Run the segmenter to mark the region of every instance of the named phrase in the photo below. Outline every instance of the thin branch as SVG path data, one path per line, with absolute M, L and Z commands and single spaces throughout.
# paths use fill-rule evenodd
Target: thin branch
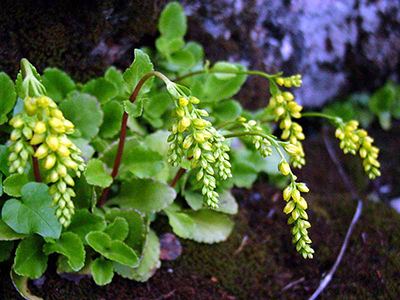
M 39 165 L 38 160 L 35 156 L 32 156 L 32 161 L 34 174 L 36 182 L 42 182 L 41 176 L 40 173 Z M 36 146 L 33 146 L 34 150 L 35 153 L 36 151 Z
M 124 110 L 123 118 L 122 118 L 120 135 L 118 148 L 113 168 L 111 175 L 114 180 L 117 177 L 119 168 L 120 166 L 123 152 L 126 136 L 128 115 Z M 136 86 L 134 90 L 129 99 L 132 104 L 135 101 L 141 89 L 146 81 L 151 77 L 156 76 L 162 79 L 166 83 L 170 82 L 169 79 L 162 74 L 156 71 L 152 71 L 143 76 Z M 100 206 L 104 205 L 108 195 L 111 186 L 104 190 L 98 204 Z
M 184 168 L 180 168 L 177 172 L 174 178 L 173 179 L 170 184 L 170 187 L 175 187 L 175 186 L 179 181 L 184 174 L 185 174 L 186 170 Z
M 347 232 L 343 243 L 337 258 L 334 264 L 328 273 L 323 279 L 317 289 L 308 300 L 315 300 L 322 292 L 327 286 L 331 280 L 338 267 L 338 266 L 342 259 L 347 248 L 349 240 L 355 225 L 360 217 L 362 211 L 363 203 L 361 199 L 359 199 L 358 194 L 351 183 L 351 182 L 344 170 L 333 148 L 331 143 L 324 129 L 324 134 L 323 136 L 326 147 L 331 158 L 341 175 L 343 180 L 351 194 L 354 199 L 358 201 L 357 207 L 354 215 Z

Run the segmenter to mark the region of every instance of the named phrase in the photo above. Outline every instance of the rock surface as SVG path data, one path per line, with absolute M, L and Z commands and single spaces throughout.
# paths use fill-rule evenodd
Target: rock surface
M 382 85 L 388 77 L 398 81 L 400 61 L 400 0 L 288 0 L 276 1 L 254 0 L 206 0 L 202 1 L 184 0 L 182 2 L 189 17 L 188 39 L 196 40 L 206 45 L 206 55 L 211 61 L 222 60 L 240 61 L 249 68 L 264 70 L 271 73 L 284 70 L 286 74 L 304 73 L 304 83 L 302 88 L 296 92 L 299 100 L 306 106 L 318 106 L 328 100 L 353 91 L 372 90 Z M 138 1 L 94 0 L 82 2 L 73 1 L 38 3 L 35 1 L 22 2 L 5 0 L 0 13 L 0 69 L 14 76 L 18 68 L 18 61 L 23 57 L 27 57 L 41 70 L 48 65 L 61 67 L 79 80 L 86 80 L 94 74 L 101 74 L 108 65 L 114 64 L 122 68 L 127 66 L 132 59 L 134 47 L 153 44 L 157 31 L 157 21 L 159 13 L 168 0 Z M 251 79 L 239 97 L 249 108 L 263 106 L 269 88 L 262 79 Z

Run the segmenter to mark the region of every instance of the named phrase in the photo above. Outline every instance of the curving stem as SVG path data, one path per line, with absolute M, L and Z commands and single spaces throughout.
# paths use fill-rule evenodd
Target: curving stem
M 126 136 L 128 115 L 124 110 L 123 118 L 122 118 L 120 135 L 118 148 L 113 168 L 111 175 L 114 180 L 117 177 L 119 168 L 120 166 L 123 152 Z M 161 73 L 156 71 L 152 71 L 143 76 L 136 86 L 134 90 L 129 99 L 132 104 L 135 101 L 141 89 L 146 81 L 150 78 L 154 76 L 158 77 L 163 80 L 166 84 L 171 83 L 169 79 Z M 99 206 L 103 206 L 105 203 L 111 186 L 105 189 L 104 189 L 100 199 L 98 203 Z

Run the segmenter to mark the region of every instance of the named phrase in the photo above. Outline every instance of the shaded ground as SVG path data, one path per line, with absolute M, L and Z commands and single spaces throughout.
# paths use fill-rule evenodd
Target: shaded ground
M 335 168 L 329 157 L 318 135 L 306 143 L 308 165 L 298 173 L 299 179 L 308 183 L 311 191 L 307 198 L 310 207 L 309 214 L 312 226 L 310 233 L 316 253 L 314 260 L 303 260 L 295 251 L 291 244 L 291 239 L 285 216 L 281 212 L 284 204 L 279 191 L 260 181 L 249 191 L 238 189 L 234 192 L 240 203 L 240 213 L 236 218 L 236 229 L 226 243 L 214 245 L 201 245 L 182 239 L 183 253 L 177 260 L 163 263 L 162 267 L 148 283 L 136 283 L 116 276 L 111 285 L 98 288 L 90 278 L 84 278 L 79 285 L 61 278 L 52 270 L 46 273 L 47 279 L 41 289 L 31 285 L 31 289 L 34 293 L 47 299 L 234 299 L 307 299 L 318 285 L 322 276 L 334 263 L 354 212 L 356 204 L 347 193 Z M 349 247 L 337 272 L 320 299 L 400 299 L 400 216 L 383 201 L 377 203 L 369 200 L 365 204 L 363 212 L 350 240 Z M 387 198 L 400 196 L 400 156 L 397 152 L 400 147 L 400 125 L 390 132 L 373 131 L 372 135 L 376 137 L 378 146 L 382 148 L 383 176 L 375 186 L 369 186 L 370 190 L 387 184 L 386 190 L 392 188 Z M 8 277 L 9 267 L 3 264 L 1 268 L 0 294 L 2 299 L 20 299 L 14 290 Z M 165 219 L 158 229 L 159 233 L 167 227 Z M 285 289 L 287 285 L 295 281 L 299 282 Z

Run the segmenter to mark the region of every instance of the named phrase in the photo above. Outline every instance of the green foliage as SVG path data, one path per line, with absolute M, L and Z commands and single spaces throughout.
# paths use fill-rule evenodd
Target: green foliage
M 10 141 L 0 146 L 0 196 L 2 200 L 0 226 L 0 262 L 9 258 L 16 247 L 12 277 L 21 295 L 35 299 L 26 288 L 27 278 L 38 278 L 45 272 L 49 255 L 57 255 L 57 272 L 91 274 L 97 285 L 106 285 L 112 281 L 115 272 L 123 277 L 138 281 L 147 281 L 160 266 L 160 242 L 152 227 L 160 215 L 167 216 L 173 231 L 177 236 L 203 243 L 217 243 L 227 240 L 234 226 L 231 216 L 238 213 L 238 204 L 231 192 L 232 187 L 250 188 L 261 173 L 266 173 L 270 182 L 285 188 L 283 196 L 287 203 L 284 210 L 292 225 L 293 242 L 302 256 L 311 258 L 313 251 L 309 245 L 307 203 L 299 194 L 309 192 L 304 183 L 299 183 L 288 162 L 299 168 L 305 163 L 301 141 L 305 138 L 301 126 L 293 120 L 301 117 L 301 107 L 294 100 L 294 95 L 279 88 L 300 87 L 301 75 L 286 77 L 248 70 L 240 64 L 222 61 L 210 66 L 210 61 L 204 61 L 204 51 L 201 45 L 184 39 L 187 29 L 186 17 L 180 4 L 173 2 L 166 6 L 160 17 L 159 28 L 160 34 L 155 44 L 156 51 L 135 49 L 133 63 L 125 72 L 111 66 L 102 77 L 92 79 L 85 84 L 74 82 L 69 75 L 56 68 L 46 69 L 42 78 L 27 60 L 22 59 L 22 70 L 18 75 L 15 85 L 6 74 L 0 72 L 0 122 L 2 132 L 10 133 Z M 247 111 L 233 98 L 243 85 L 248 75 L 260 75 L 269 81 L 272 96 L 268 108 L 255 112 Z M 348 149 L 360 151 L 367 173 L 379 174 L 376 148 L 362 130 L 339 122 L 338 137 Z M 389 123 L 388 117 L 400 117 L 398 101 L 399 89 L 391 83 L 371 97 L 370 109 L 386 127 Z M 271 119 L 279 122 L 283 141 L 272 135 Z M 356 130 L 360 138 L 353 148 L 346 144 Z M 351 106 L 344 109 L 339 106 L 330 109 L 343 113 L 355 113 Z M 43 183 L 34 182 L 40 173 Z M 38 158 L 38 165 L 32 163 L 32 158 Z M 12 116 L 9 124 L 4 124 Z
M 391 127 L 392 119 L 400 120 L 400 86 L 399 86 L 392 82 L 388 81 L 386 84 L 371 95 L 365 94 L 355 94 L 340 102 L 335 102 L 324 109 L 326 113 L 340 117 L 345 121 L 356 120 L 360 121 L 363 127 L 367 127 L 377 118 L 381 127 L 385 130 L 389 130 Z
M 22 196 L 20 200 L 16 199 L 9 199 L 4 205 L 2 211 L 2 218 L 5 223 L 15 231 L 18 233 L 27 234 L 32 234 L 36 233 L 46 238 L 59 238 L 61 233 L 61 225 L 58 221 L 55 215 L 55 207 L 51 208 L 52 198 L 48 192 L 48 187 L 44 184 L 31 182 L 24 185 L 21 191 Z
M 32 279 L 38 278 L 42 276 L 46 269 L 47 265 L 47 257 L 42 248 L 45 243 L 43 239 L 37 235 L 33 235 L 21 241 L 18 246 L 16 251 L 13 269 L 18 275 L 22 276 L 26 276 Z

